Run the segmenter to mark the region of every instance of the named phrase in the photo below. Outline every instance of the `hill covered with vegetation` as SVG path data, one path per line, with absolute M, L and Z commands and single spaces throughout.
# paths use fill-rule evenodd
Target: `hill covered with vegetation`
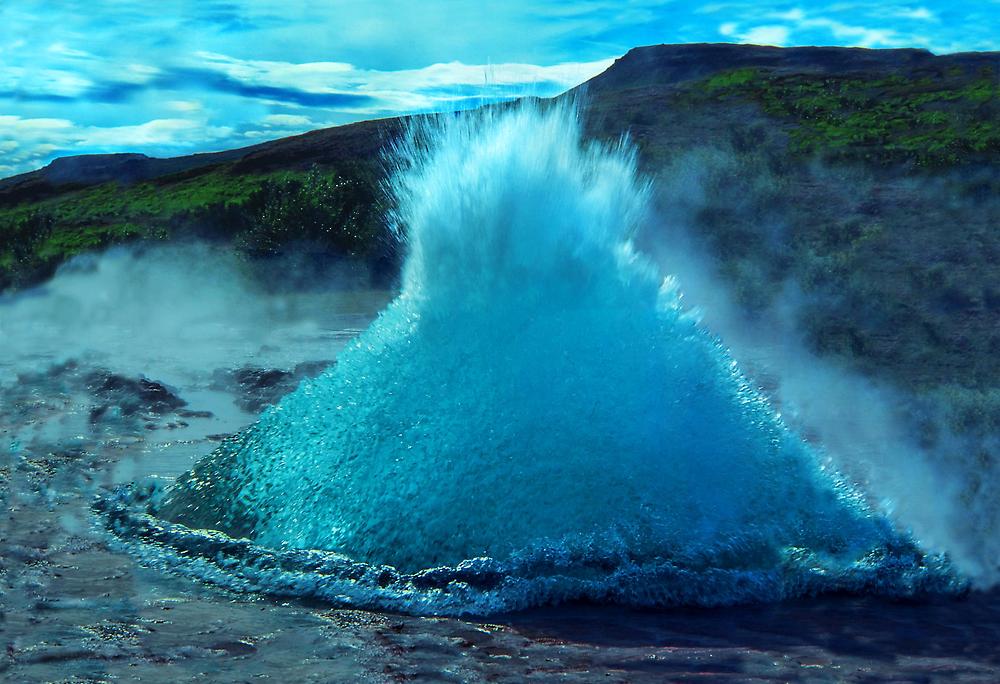
M 613 143 L 626 133 L 638 148 L 641 168 L 656 180 L 661 217 L 639 241 L 653 245 L 679 227 L 703 250 L 748 317 L 764 316 L 794 290 L 796 324 L 813 351 L 917 394 L 947 394 L 951 422 L 964 432 L 996 432 L 1000 392 L 1000 55 L 992 52 L 937 56 L 925 51 L 701 45 L 667 45 L 633 49 L 602 74 L 562 97 L 576 99 L 589 138 Z M 163 160 L 134 155 L 96 155 L 59 159 L 43 169 L 0 181 L 0 289 L 13 290 L 40 283 L 73 255 L 123 242 L 197 239 L 223 242 L 253 260 L 299 251 L 320 260 L 347 259 L 369 263 L 379 278 L 392 279 L 400 251 L 384 220 L 389 201 L 381 187 L 392 162 L 387 153 L 406 120 L 388 119 L 315 131 L 238 150 Z

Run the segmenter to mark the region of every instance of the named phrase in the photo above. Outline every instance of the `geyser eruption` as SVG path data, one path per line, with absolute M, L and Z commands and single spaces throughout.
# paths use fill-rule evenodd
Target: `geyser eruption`
M 440 119 L 415 128 L 395 152 L 406 162 L 392 183 L 409 249 L 401 294 L 325 373 L 301 386 L 148 504 L 150 514 L 136 513 L 134 500 L 112 508 L 113 527 L 124 536 L 157 542 L 144 548 L 158 560 L 232 586 L 286 594 L 309 594 L 347 603 L 435 613 L 491 612 L 577 597 L 651 605 L 678 603 L 720 604 L 836 590 L 909 594 L 950 589 L 955 583 L 941 559 L 926 556 L 822 465 L 816 454 L 786 428 L 742 377 L 719 343 L 683 312 L 676 289 L 633 250 L 630 238 L 647 217 L 648 193 L 629 147 L 584 146 L 573 109 L 524 107 Z

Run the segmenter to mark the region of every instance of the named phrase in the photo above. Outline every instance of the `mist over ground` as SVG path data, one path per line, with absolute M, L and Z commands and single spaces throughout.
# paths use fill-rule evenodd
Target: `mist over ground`
M 809 265 L 790 265 L 790 247 L 803 232 L 803 214 L 788 200 L 789 174 L 769 167 L 766 157 L 719 145 L 681 154 L 655 177 L 657 215 L 637 237 L 639 248 L 653 256 L 663 273 L 678 277 L 685 304 L 699 312 L 704 326 L 716 334 L 791 427 L 822 449 L 833 466 L 861 485 L 871 500 L 929 548 L 946 551 L 978 587 L 992 586 L 998 579 L 1000 508 L 997 419 L 998 390 L 989 383 L 953 382 L 938 370 L 938 382 L 926 382 L 926 369 L 914 369 L 921 382 L 910 382 L 905 368 L 858 365 L 866 359 L 830 350 L 815 330 L 817 317 L 847 314 L 864 323 L 880 302 L 847 303 L 866 285 L 810 274 Z M 344 322 L 354 315 L 357 331 L 391 293 L 370 290 L 367 268 L 349 263 L 326 264 L 306 252 L 277 259 L 253 261 L 238 257 L 221 245 L 194 243 L 125 247 L 82 256 L 68 263 L 45 285 L 0 299 L 0 327 L 5 353 L 0 361 L 0 383 L 13 383 L 19 374 L 72 360 L 194 391 L 204 390 L 213 371 L 246 365 L 287 368 L 307 360 L 331 360 L 345 339 Z M 829 214 L 849 213 L 883 191 L 886 185 L 858 170 L 813 165 L 804 171 L 808 181 L 828 188 Z M 955 194 L 955 178 L 918 181 L 909 178 L 894 182 L 927 205 L 942 206 L 972 224 L 998 210 L 996 194 Z M 963 274 L 943 273 L 949 284 L 918 293 L 933 309 L 961 288 Z
M 658 215 L 637 241 L 667 273 L 677 276 L 686 304 L 697 310 L 704 325 L 716 334 L 791 427 L 820 448 L 833 466 L 861 485 L 871 500 L 929 548 L 948 552 L 961 570 L 980 588 L 994 586 L 1000 578 L 1000 393 L 994 373 L 976 367 L 980 359 L 968 349 L 975 344 L 985 353 L 998 343 L 987 318 L 970 340 L 961 306 L 996 308 L 992 285 L 977 278 L 976 264 L 992 254 L 941 254 L 939 243 L 922 241 L 930 231 L 939 231 L 942 212 L 964 231 L 986 231 L 1000 211 L 1000 196 L 979 189 L 997 184 L 996 174 L 984 168 L 940 177 L 881 179 L 862 169 L 815 164 L 800 170 L 777 168 L 766 153 L 742 150 L 723 143 L 683 152 L 656 176 Z M 913 270 L 922 278 L 928 270 L 937 281 L 907 295 L 909 314 L 918 320 L 929 311 L 943 316 L 931 323 L 963 337 L 955 353 L 967 355 L 956 372 L 938 356 L 925 363 L 912 325 L 886 330 L 884 308 L 898 302 L 898 293 L 878 293 L 881 264 L 837 270 L 829 261 L 844 258 L 835 248 L 798 247 L 818 221 L 837 222 L 842 230 L 852 230 L 851 222 L 859 224 L 843 241 L 866 241 L 865 232 L 903 232 L 924 224 L 904 239 L 913 241 Z M 857 349 L 831 347 L 822 325 L 837 318 L 861 331 L 874 330 L 888 346 L 891 363 L 881 367 Z M 798 184 L 823 188 L 824 211 L 806 213 L 790 200 Z M 867 217 L 864 210 L 890 192 L 902 196 L 901 207 L 885 203 Z M 954 244 L 952 252 L 969 248 L 964 244 Z M 911 201 L 930 210 L 914 211 Z
M 706 327 L 716 333 L 790 426 L 824 449 L 829 459 L 928 547 L 949 552 L 963 571 L 982 587 L 997 582 L 1000 553 L 1000 470 L 997 427 L 1000 392 L 986 377 L 975 383 L 976 370 L 961 372 L 956 383 L 938 368 L 935 382 L 926 382 L 927 368 L 904 368 L 858 365 L 866 360 L 829 347 L 815 321 L 846 315 L 863 324 L 879 318 L 877 295 L 853 273 L 846 279 L 825 272 L 816 248 L 810 252 L 817 263 L 796 264 L 792 246 L 804 232 L 802 221 L 824 221 L 824 215 L 805 214 L 788 199 L 796 179 L 766 156 L 721 144 L 682 153 L 654 177 L 658 214 L 636 240 L 665 273 L 677 276 L 686 304 L 698 310 Z M 184 386 L 199 386 L 193 377 L 246 363 L 287 368 L 305 359 L 330 359 L 323 330 L 337 317 L 376 307 L 380 295 L 365 295 L 371 278 L 365 267 L 345 262 L 329 266 L 305 253 L 262 262 L 240 258 L 223 246 L 194 243 L 117 248 L 69 261 L 46 285 L 0 299 L 0 327 L 5 353 L 0 361 L 0 382 L 12 383 L 19 373 L 73 359 Z M 888 184 L 859 168 L 812 166 L 799 173 L 826 190 L 826 215 L 849 215 L 890 189 L 945 213 L 967 230 L 982 230 L 983 217 L 1000 215 L 996 193 L 955 188 L 991 187 L 992 177 L 983 170 L 962 173 L 962 178 L 897 179 Z M 938 282 L 915 294 L 933 312 L 966 297 L 967 275 L 930 267 Z M 910 207 L 890 208 L 874 220 L 860 221 L 853 238 L 884 229 L 905 212 L 907 225 L 915 220 Z M 995 306 L 992 290 L 979 294 L 984 306 Z M 918 212 L 916 221 L 935 219 L 934 212 Z M 874 301 L 857 301 L 864 290 Z M 902 361 L 919 364 L 919 355 Z
M 164 245 L 135 245 L 84 255 L 64 265 L 54 277 L 42 286 L 0 298 L 0 327 L 5 353 L 0 361 L 0 381 L 9 382 L 31 365 L 77 361 L 106 365 L 121 373 L 142 374 L 172 382 L 193 374 L 248 363 L 282 366 L 303 355 L 315 358 L 330 358 L 323 346 L 327 329 L 353 315 L 370 313 L 366 295 L 376 303 L 386 296 L 368 287 L 369 275 L 362 266 L 346 263 L 318 265 L 306 254 L 255 262 L 242 259 L 223 246 L 194 242 Z

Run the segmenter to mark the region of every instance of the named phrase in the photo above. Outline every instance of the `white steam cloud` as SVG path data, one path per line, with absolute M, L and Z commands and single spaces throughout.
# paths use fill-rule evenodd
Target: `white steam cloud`
M 333 359 L 344 339 L 363 327 L 386 299 L 385 293 L 357 291 L 365 275 L 338 270 L 339 283 L 328 277 L 321 291 L 274 293 L 262 287 L 261 280 L 249 272 L 250 266 L 226 250 L 200 245 L 136 249 L 121 248 L 85 256 L 68 263 L 45 285 L 22 293 L 0 297 L 0 384 L 10 383 L 19 373 L 43 371 L 48 365 L 72 359 L 131 375 L 142 375 L 182 386 L 197 374 L 249 364 L 286 368 L 304 360 Z M 297 280 L 294 263 L 281 263 L 275 269 L 288 269 L 287 280 Z
M 919 397 L 860 375 L 834 360 L 822 358 L 808 348 L 797 316 L 804 300 L 794 281 L 789 280 L 768 307 L 751 315 L 737 302 L 718 271 L 718 264 L 694 232 L 695 216 L 716 202 L 710 176 L 721 168 L 733 169 L 736 153 L 719 148 L 695 150 L 677 160 L 657 178 L 660 214 L 653 231 L 641 238 L 642 247 L 652 254 L 663 271 L 677 276 L 686 304 L 699 312 L 704 325 L 718 335 L 750 377 L 767 393 L 787 424 L 824 450 L 833 466 L 857 483 L 901 528 L 909 530 L 926 549 L 947 552 L 959 570 L 979 588 L 988 588 L 1000 582 L 1000 440 L 996 434 L 957 434 L 948 425 L 948 408 L 925 396 Z M 749 210 L 744 218 L 769 240 L 787 239 L 787 227 L 772 216 L 759 223 Z M 766 173 L 748 180 L 752 193 L 774 190 L 765 186 L 774 181 Z

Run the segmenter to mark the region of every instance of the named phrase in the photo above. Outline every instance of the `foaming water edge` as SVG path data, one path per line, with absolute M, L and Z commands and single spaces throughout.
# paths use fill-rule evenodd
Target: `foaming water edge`
M 686 314 L 672 279 L 662 280 L 630 240 L 649 215 L 649 185 L 637 175 L 632 148 L 583 145 L 574 109 L 524 106 L 441 119 L 416 126 L 393 153 L 403 161 L 391 185 L 408 249 L 401 294 L 324 374 L 304 384 L 164 491 L 133 486 L 100 504 L 116 536 L 150 563 L 236 589 L 320 598 L 345 605 L 439 614 L 487 614 L 576 599 L 644 606 L 723 605 L 840 591 L 902 596 L 961 591 L 965 585 L 943 557 L 924 553 L 823 462 L 822 455 L 790 432 L 743 376 L 718 341 Z
M 404 573 L 392 566 L 363 563 L 339 553 L 317 549 L 273 548 L 213 530 L 191 528 L 164 520 L 149 512 L 164 495 L 162 483 L 153 480 L 122 487 L 97 501 L 95 508 L 119 549 L 139 558 L 147 567 L 184 576 L 229 590 L 285 598 L 321 600 L 338 606 L 409 613 L 417 615 L 484 616 L 576 601 L 644 608 L 683 606 L 723 607 L 840 593 L 898 599 L 921 599 L 939 596 L 962 596 L 970 590 L 968 582 L 956 576 L 945 556 L 928 556 L 910 542 L 872 552 L 848 567 L 827 567 L 805 549 L 787 548 L 773 567 L 760 570 L 714 567 L 710 556 L 644 560 L 631 557 L 626 546 L 560 546 L 528 550 L 502 562 L 488 557 L 467 559 L 457 564 Z M 745 551 L 737 546 L 716 550 L 718 554 L 735 555 Z

